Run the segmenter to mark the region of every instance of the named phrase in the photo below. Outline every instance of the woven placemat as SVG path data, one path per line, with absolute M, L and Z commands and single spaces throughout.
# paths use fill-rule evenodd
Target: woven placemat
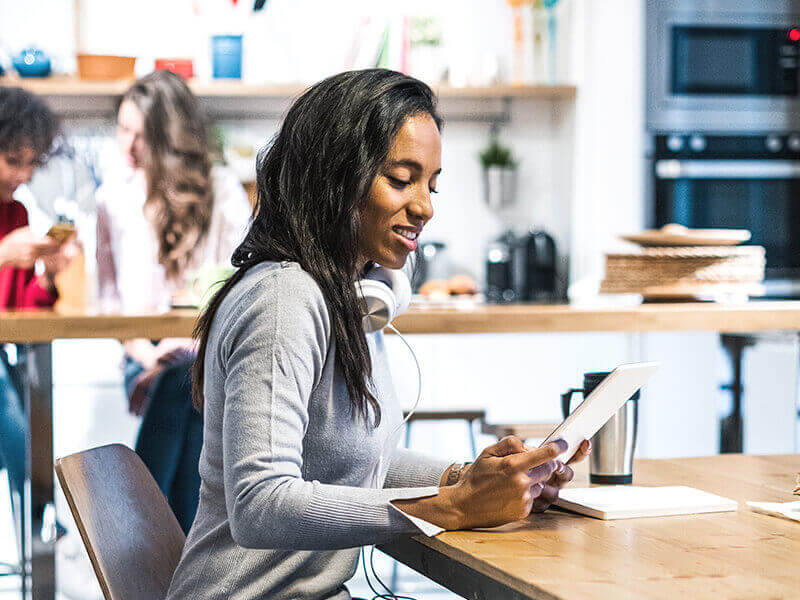
M 759 246 L 741 246 L 737 247 L 675 247 L 645 248 L 635 253 L 614 253 L 606 256 L 606 275 L 601 285 L 601 291 L 608 293 L 638 293 L 648 297 L 685 297 L 735 293 L 753 295 L 763 293 L 760 283 L 764 279 L 765 259 L 764 248 Z
M 608 253 L 606 257 L 621 258 L 631 258 L 642 260 L 665 258 L 692 258 L 699 259 L 706 258 L 710 259 L 752 256 L 753 257 L 765 257 L 765 249 L 760 246 L 714 246 L 700 247 L 682 246 L 680 247 L 647 247 L 633 252 L 619 253 Z
M 764 286 L 758 283 L 731 283 L 656 285 L 632 287 L 616 285 L 612 282 L 603 281 L 600 289 L 601 293 L 616 293 L 639 294 L 646 298 L 655 299 L 683 298 L 687 299 L 694 298 L 709 298 L 725 296 L 759 296 L 766 292 Z

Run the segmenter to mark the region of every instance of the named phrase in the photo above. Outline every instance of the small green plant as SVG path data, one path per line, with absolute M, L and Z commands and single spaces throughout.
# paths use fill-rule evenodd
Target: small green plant
M 515 168 L 517 164 L 513 156 L 510 148 L 501 145 L 495 141 L 480 153 L 480 159 L 484 168 L 494 167 L 511 168 Z
M 440 46 L 442 41 L 442 28 L 440 20 L 433 17 L 411 17 L 409 24 L 409 39 L 411 46 L 420 46 L 424 45 L 431 46 Z

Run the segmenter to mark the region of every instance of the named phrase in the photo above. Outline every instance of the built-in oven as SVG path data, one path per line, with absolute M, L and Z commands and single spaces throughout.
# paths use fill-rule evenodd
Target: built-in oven
M 768 293 L 777 296 L 795 296 L 800 290 L 792 281 L 800 280 L 800 134 L 784 134 L 712 135 L 678 132 L 654 136 L 653 159 L 650 163 L 654 202 L 653 225 L 659 227 L 669 223 L 677 223 L 694 228 L 734 228 L 751 230 L 751 242 L 766 247 Z
M 646 15 L 647 80 L 647 124 L 650 131 L 732 131 L 736 130 L 785 131 L 800 128 L 800 3 L 795 0 L 648 0 Z

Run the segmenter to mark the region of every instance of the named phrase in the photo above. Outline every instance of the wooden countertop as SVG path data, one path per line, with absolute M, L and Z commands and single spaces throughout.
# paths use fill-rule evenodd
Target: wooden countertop
M 791 495 L 795 474 L 800 468 L 800 455 L 764 456 L 724 455 L 700 458 L 635 461 L 634 482 L 640 485 L 688 485 L 737 500 L 740 504 L 738 512 L 605 521 L 553 510 L 493 531 L 446 532 L 434 538 L 419 536 L 381 547 L 384 551 L 466 598 L 574 600 L 620 598 L 647 598 L 651 600 L 745 598 L 797 598 L 800 594 L 800 570 L 796 564 L 800 551 L 800 522 L 753 513 L 743 504 L 749 500 L 785 502 L 798 498 Z M 583 464 L 580 485 L 586 485 L 586 468 Z
M 410 310 L 396 319 L 395 326 L 403 333 L 473 333 L 540 332 L 600 332 L 695 331 L 750 332 L 772 330 L 800 330 L 800 301 L 756 301 L 744 304 L 730 305 L 711 303 L 650 304 L 627 306 L 587 305 L 543 305 L 527 304 L 505 305 L 482 305 L 468 309 L 438 309 Z
M 751 332 L 775 330 L 800 330 L 800 301 L 767 302 L 762 301 L 739 305 L 729 305 L 694 303 L 627 306 L 513 305 L 480 305 L 467 308 L 412 308 L 395 320 L 395 325 L 401 332 L 411 334 L 541 332 L 604 332 L 694 331 Z M 43 342 L 59 339 L 108 338 L 128 339 L 138 337 L 157 339 L 168 337 L 186 337 L 191 335 L 197 315 L 195 310 L 177 310 L 164 314 L 134 316 L 130 315 L 57 313 L 49 311 L 0 313 L 0 341 L 18 343 Z

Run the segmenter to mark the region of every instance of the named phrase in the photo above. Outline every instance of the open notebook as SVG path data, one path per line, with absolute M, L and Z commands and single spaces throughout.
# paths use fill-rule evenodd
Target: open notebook
M 647 487 L 624 485 L 584 488 L 568 488 L 561 490 L 555 505 L 567 510 L 604 520 L 692 514 L 714 512 L 737 511 L 738 505 L 736 501 L 690 487 L 682 486 Z

